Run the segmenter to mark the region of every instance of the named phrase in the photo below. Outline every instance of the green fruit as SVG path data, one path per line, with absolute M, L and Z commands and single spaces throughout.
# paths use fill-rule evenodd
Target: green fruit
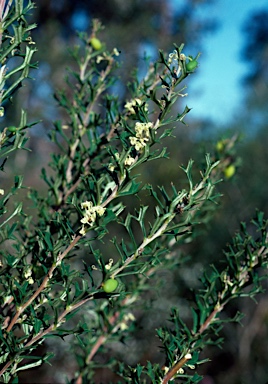
M 17 131 L 17 127 L 13 126 L 11 126 L 6 129 L 11 132 L 16 132 Z
M 91 37 L 90 43 L 92 47 L 96 50 L 100 50 L 102 48 L 102 44 L 100 40 L 98 38 L 94 37 L 92 39 Z
M 104 292 L 109 293 L 114 292 L 116 289 L 118 285 L 118 281 L 114 279 L 111 278 L 107 280 L 103 283 L 103 288 Z
M 222 139 L 220 142 L 219 140 L 216 144 L 216 148 L 220 153 L 224 148 L 224 143 Z
M 235 173 L 236 169 L 234 165 L 232 164 L 228 166 L 224 169 L 224 174 L 227 179 L 231 178 Z
M 188 72 L 192 71 L 198 66 L 198 62 L 196 60 L 193 60 L 189 61 L 186 65 L 186 69 Z

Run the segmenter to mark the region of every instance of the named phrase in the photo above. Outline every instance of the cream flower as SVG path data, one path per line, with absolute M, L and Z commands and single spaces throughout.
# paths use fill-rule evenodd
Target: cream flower
M 150 140 L 147 138 L 142 139 L 140 138 L 134 137 L 130 137 L 130 141 L 131 145 L 133 145 L 137 151 L 139 151 L 143 149 L 146 145 L 146 141 Z
M 134 107 L 134 106 L 138 107 L 139 106 L 143 104 L 141 103 L 143 103 L 141 99 L 137 98 L 134 99 L 126 103 L 124 106 L 131 114 L 135 114 L 136 113 Z M 149 105 L 145 104 L 145 111 L 148 111 L 148 106 Z
M 171 64 L 173 60 L 178 61 L 178 54 L 177 50 L 174 50 L 173 52 L 169 54 L 168 64 Z
M 113 49 L 113 53 L 115 56 L 119 56 L 120 54 L 120 53 L 117 48 L 115 48 Z
M 80 231 L 79 232 L 83 237 L 86 233 L 86 229 L 84 225 L 83 225 Z
M 92 205 L 94 204 L 90 201 L 86 201 L 81 204 L 81 208 L 84 209 L 85 209 L 84 217 L 80 220 L 82 224 L 87 224 L 85 225 L 93 226 L 94 222 L 96 221 L 97 215 L 102 216 L 104 216 L 103 215 L 105 211 L 107 209 L 99 205 L 95 206 Z M 83 226 L 79 233 L 83 236 L 86 232 L 84 225 Z
M 34 281 L 32 277 L 29 277 L 27 280 L 27 281 L 30 285 L 34 284 Z
M 135 161 L 135 159 L 129 155 L 128 155 L 124 162 L 125 165 L 127 166 L 131 166 Z
M 147 123 L 143 123 L 137 122 L 135 125 L 135 129 L 136 135 L 135 137 L 133 136 L 130 137 L 130 141 L 131 145 L 133 145 L 137 151 L 139 151 L 143 149 L 147 144 L 148 140 L 149 142 L 150 134 L 150 128 L 154 127 L 153 126 L 153 124 L 151 122 Z
M 114 260 L 113 259 L 109 259 L 109 262 L 106 264 L 105 265 L 106 270 L 110 270 L 114 262 Z
M 103 215 L 105 212 L 106 208 L 105 208 L 101 206 L 95 206 L 97 207 L 93 207 L 95 208 L 97 213 L 99 216 L 103 216 Z
M 151 122 L 147 123 L 143 123 L 137 122 L 135 126 L 136 137 L 142 138 L 145 137 L 150 137 L 150 133 L 149 129 L 152 128 L 153 124 Z
M 173 52 L 169 54 L 168 63 L 169 65 L 173 65 L 178 68 L 175 69 L 174 67 L 174 71 L 176 74 L 178 76 L 181 70 L 179 63 L 178 65 L 179 60 L 185 60 L 185 58 L 186 58 L 184 54 L 180 54 L 180 57 L 178 54 L 177 50 L 174 50 Z

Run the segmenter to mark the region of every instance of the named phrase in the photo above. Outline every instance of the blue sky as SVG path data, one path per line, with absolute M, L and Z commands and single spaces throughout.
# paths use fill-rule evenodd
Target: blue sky
M 215 4 L 211 4 L 205 8 L 200 6 L 200 17 L 204 16 L 204 12 L 209 12 L 209 16 L 216 19 L 219 23 L 219 28 L 203 40 L 204 53 L 200 58 L 200 66 L 197 71 L 188 82 L 188 91 L 189 95 L 187 99 L 188 106 L 192 108 L 191 115 L 193 117 L 209 118 L 225 124 L 234 116 L 235 111 L 238 107 L 242 107 L 243 94 L 243 90 L 240 84 L 243 75 L 247 73 L 247 64 L 241 60 L 241 50 L 244 45 L 244 37 L 242 31 L 242 27 L 245 22 L 253 11 L 268 8 L 268 4 L 267 0 L 216 0 Z M 173 6 L 180 6 L 181 0 L 171 0 Z

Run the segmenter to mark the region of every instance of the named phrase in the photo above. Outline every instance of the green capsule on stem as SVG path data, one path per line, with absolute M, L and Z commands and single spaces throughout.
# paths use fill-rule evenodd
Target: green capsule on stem
M 114 292 L 118 286 L 118 281 L 115 279 L 110 278 L 104 282 L 102 286 L 102 287 L 104 291 L 104 292 L 109 293 Z

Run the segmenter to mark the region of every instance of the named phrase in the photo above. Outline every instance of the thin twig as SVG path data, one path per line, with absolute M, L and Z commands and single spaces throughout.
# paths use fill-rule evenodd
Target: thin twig
M 19 307 L 15 315 L 11 321 L 6 331 L 10 332 L 13 327 L 17 322 L 20 316 L 26 309 L 36 298 L 44 289 L 47 285 L 52 276 L 54 271 L 57 267 L 58 265 L 63 259 L 75 246 L 82 236 L 81 235 L 77 235 L 63 253 L 58 256 L 57 261 L 57 262 L 53 264 L 39 287 L 26 303 Z
M 4 372 L 8 369 L 13 362 L 13 360 L 10 360 L 2 369 L 0 372 L 0 378 Z
M 182 368 L 187 361 L 191 359 L 189 358 L 184 357 L 178 361 L 168 372 L 164 377 L 162 380 L 162 384 L 168 384 L 169 380 L 171 380 L 176 374 L 180 368 Z
M 211 323 L 215 318 L 218 313 L 222 311 L 223 308 L 226 303 L 215 307 L 213 311 L 211 313 L 207 318 L 204 323 L 200 326 L 198 333 L 198 334 L 202 334 L 210 325 Z
M 93 108 L 99 97 L 105 89 L 105 85 L 104 83 L 106 78 L 109 74 L 112 68 L 112 64 L 115 59 L 111 59 L 104 72 L 102 72 L 101 77 L 102 83 L 97 89 L 94 99 L 88 106 L 82 120 L 82 124 L 85 128 L 88 124 L 88 120 L 91 112 Z M 77 147 L 80 143 L 81 137 L 78 137 L 70 149 L 70 154 L 69 161 L 67 166 L 66 177 L 68 184 L 72 181 L 72 171 L 74 163 L 75 154 Z M 63 192 L 63 200 L 66 201 L 66 197 L 77 188 L 81 181 L 81 177 L 80 176 L 74 186 L 70 190 Z M 85 77 L 85 72 L 87 64 L 88 64 L 89 58 L 88 58 L 80 69 L 80 77 L 83 82 Z M 88 165 L 89 159 L 85 159 L 86 162 Z
M 82 179 L 82 178 L 80 175 L 78 178 L 69 190 L 66 191 L 63 197 L 63 201 L 66 202 L 67 198 L 70 194 L 74 192 L 79 185 Z M 83 166 L 85 168 L 86 168 L 91 159 L 88 158 L 84 161 Z M 89 173 L 87 172 L 88 171 L 84 172 L 83 176 L 85 176 Z
M 169 219 L 165 221 L 163 225 L 151 236 L 144 239 L 143 241 L 137 249 L 134 254 L 127 258 L 122 266 L 116 269 L 112 274 L 112 278 L 113 278 L 117 275 L 123 270 L 132 262 L 138 257 L 141 255 L 145 247 L 153 241 L 158 237 L 162 235 L 166 229 L 169 223 L 173 220 L 174 216 L 175 215 L 171 215 Z
M 47 334 L 56 330 L 59 325 L 65 321 L 65 318 L 67 315 L 83 305 L 90 300 L 92 300 L 94 296 L 94 294 L 92 294 L 86 299 L 82 300 L 79 302 L 73 305 L 71 305 L 63 311 L 63 312 L 58 318 L 57 324 L 52 324 L 45 330 L 41 332 L 31 339 L 24 347 L 28 347 L 30 346 L 42 338 Z
M 80 137 L 79 139 L 78 137 L 72 146 L 71 145 L 70 156 L 66 172 L 66 178 L 68 185 L 72 180 L 72 170 L 74 162 L 75 155 L 76 149 L 80 141 Z
M 182 368 L 187 361 L 191 359 L 191 357 L 187 357 L 187 355 L 186 355 L 177 362 L 167 373 L 164 377 L 162 381 L 162 384 L 166 384 L 176 375 L 180 368 Z M 223 309 L 224 305 L 222 305 L 214 308 L 214 309 L 204 322 L 200 327 L 197 333 L 197 335 L 199 335 L 203 333 L 209 326 L 214 319 L 218 312 L 219 312 Z

